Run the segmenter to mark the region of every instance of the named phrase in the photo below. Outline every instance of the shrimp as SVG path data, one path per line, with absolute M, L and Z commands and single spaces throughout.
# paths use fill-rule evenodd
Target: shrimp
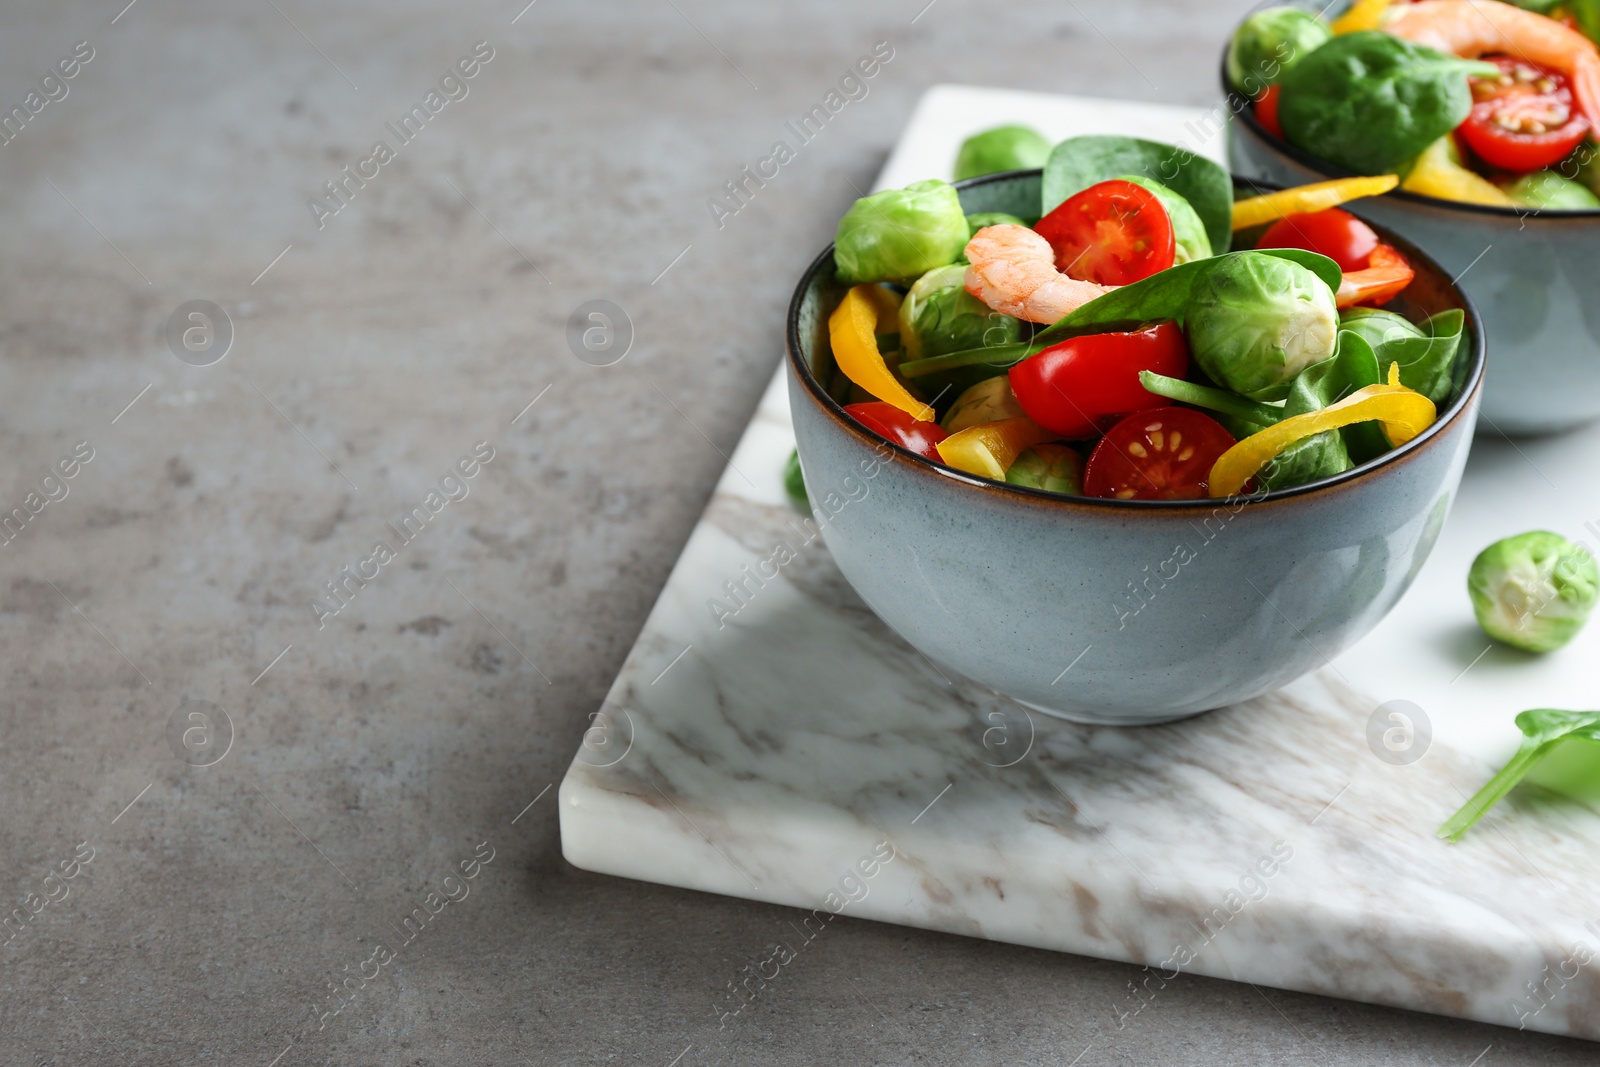
M 1050 324 L 1113 288 L 1071 278 L 1055 269 L 1055 252 L 1044 238 L 1030 228 L 1012 223 L 981 228 L 965 246 L 969 264 L 964 280 L 965 289 L 994 310 L 1029 321 Z
M 1582 34 L 1549 17 L 1494 0 L 1425 0 L 1407 5 L 1383 26 L 1385 32 L 1422 45 L 1471 59 L 1495 52 L 1554 68 L 1570 78 L 1580 109 L 1596 130 L 1600 130 L 1600 49 Z

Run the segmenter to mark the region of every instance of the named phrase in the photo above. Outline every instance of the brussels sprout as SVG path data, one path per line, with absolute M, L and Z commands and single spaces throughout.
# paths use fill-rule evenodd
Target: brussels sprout
M 1560 166 L 1560 171 L 1563 176 L 1570 177 L 1584 185 L 1591 191 L 1600 196 L 1600 151 L 1593 142 L 1585 141 Z
M 1052 444 L 1040 444 L 1021 453 L 1006 472 L 1007 483 L 1068 495 L 1081 495 L 1084 460 L 1078 452 L 1067 446 Z
M 1584 625 L 1600 597 L 1600 568 L 1586 549 L 1548 531 L 1534 531 L 1496 541 L 1476 557 L 1468 574 L 1468 589 L 1477 620 L 1488 636 L 1529 652 L 1550 652 L 1568 643 Z
M 797 450 L 793 450 L 786 463 L 783 477 L 785 492 L 792 506 L 803 515 L 810 515 L 812 511 L 802 472 Z
M 900 307 L 900 341 L 907 362 L 953 352 L 1007 344 L 1019 340 L 1021 327 L 1019 320 L 992 310 L 981 301 L 967 293 L 964 287 L 965 266 L 951 265 L 929 271 L 913 284 Z
M 1028 222 L 1019 217 L 1001 212 L 983 212 L 966 216 L 968 227 L 969 241 L 980 229 L 990 226 L 1010 224 L 1027 226 Z
M 1314 15 L 1294 7 L 1282 6 L 1261 10 L 1245 21 L 1234 34 L 1226 57 L 1226 69 L 1229 82 L 1238 91 L 1253 98 L 1280 79 L 1289 68 L 1333 37 L 1331 29 Z
M 907 283 L 932 269 L 953 263 L 962 253 L 969 238 L 967 223 L 956 190 L 945 182 L 930 180 L 913 183 L 902 190 L 886 190 L 857 200 L 839 222 L 835 240 L 835 261 L 840 281 L 851 285 L 884 281 Z
M 1022 417 L 1024 412 L 1011 390 L 1008 375 L 1002 374 L 974 384 L 961 394 L 941 421 L 941 428 L 952 434 L 976 425 L 1003 419 Z
M 1185 321 L 1185 331 L 1193 358 L 1214 381 L 1250 399 L 1268 401 L 1285 399 L 1294 378 L 1304 369 L 1334 355 L 1339 320 L 1332 290 L 1309 269 L 1288 259 L 1258 255 L 1225 257 L 1195 283 Z
M 1117 178 L 1141 186 L 1156 195 L 1167 212 L 1174 232 L 1176 251 L 1174 265 L 1211 257 L 1212 249 L 1204 224 L 1190 203 L 1183 197 L 1160 183 L 1136 175 L 1121 175 Z
M 1419 327 L 1403 316 L 1393 312 L 1375 308 L 1353 307 L 1341 312 L 1340 330 L 1356 333 L 1376 351 L 1383 343 L 1406 338 L 1423 338 L 1427 336 Z
M 1600 199 L 1585 185 L 1565 177 L 1551 170 L 1540 170 L 1526 175 L 1505 188 L 1506 194 L 1519 205 L 1543 210 L 1600 209 Z
M 954 167 L 954 180 L 958 181 L 991 173 L 1037 168 L 1043 166 L 1051 150 L 1051 144 L 1033 128 L 1017 125 L 1006 125 L 984 131 L 967 138 L 961 146 Z

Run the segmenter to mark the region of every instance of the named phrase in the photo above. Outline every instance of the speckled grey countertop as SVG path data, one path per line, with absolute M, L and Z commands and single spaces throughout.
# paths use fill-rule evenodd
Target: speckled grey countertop
M 1189 977 L 1119 1030 L 1114 1009 L 1134 968 L 847 919 L 783 988 L 719 1032 L 715 1008 L 727 984 L 784 926 L 784 909 L 584 874 L 562 862 L 552 794 L 774 367 L 791 282 L 880 163 L 923 88 L 946 80 L 1200 104 L 1213 95 L 1216 49 L 1238 4 L 842 3 L 715 5 L 699 0 L 310 4 L 306 0 L 12 2 L 0 16 L 0 112 L 20 107 L 0 149 L 0 511 L 23 510 L 0 540 L 0 873 L 13 923 L 0 932 L 0 1060 L 7 1064 L 864 1063 L 1481 1064 L 1594 1062 L 1593 1045 Z M 881 40 L 896 58 L 721 228 L 706 203 Z M 620 363 L 574 358 L 565 326 L 574 308 L 601 298 L 624 309 L 634 338 Z M 178 319 L 195 349 L 181 362 L 166 334 L 175 309 L 197 299 L 220 305 L 229 321 Z M 391 131 L 418 104 L 408 142 Z

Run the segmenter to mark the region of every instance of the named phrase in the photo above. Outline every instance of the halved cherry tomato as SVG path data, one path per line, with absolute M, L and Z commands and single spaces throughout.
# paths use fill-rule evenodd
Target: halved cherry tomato
M 1013 366 L 1008 373 L 1012 390 L 1025 414 L 1034 422 L 1068 439 L 1094 435 L 1120 416 L 1146 408 L 1160 406 L 1170 402 L 1142 388 L 1138 373 L 1146 369 L 1173 378 L 1185 378 L 1190 356 L 1182 330 L 1173 322 L 1164 322 L 1137 332 L 1099 334 L 1074 338 L 1051 347 Z
M 1591 128 L 1588 119 L 1576 108 L 1567 77 L 1559 71 L 1521 58 L 1498 56 L 1489 58 L 1502 72 L 1499 77 L 1474 77 L 1469 79 L 1475 102 L 1468 118 L 1458 127 L 1458 133 L 1472 151 L 1488 163 L 1511 171 L 1526 172 L 1549 166 L 1565 158 L 1580 143 Z
M 1113 179 L 1088 187 L 1060 204 L 1033 227 L 1049 242 L 1056 254 L 1056 268 L 1074 279 L 1115 286 L 1130 284 L 1174 265 L 1176 246 L 1171 220 L 1156 195 L 1129 181 Z
M 1209 474 L 1216 460 L 1237 442 L 1217 421 L 1193 409 L 1168 406 L 1134 413 L 1113 426 L 1096 446 L 1087 463 L 1083 484 L 1085 495 L 1116 499 L 1170 500 L 1206 498 Z
M 1259 123 L 1270 133 L 1279 138 L 1284 136 L 1278 116 L 1280 85 L 1272 84 L 1254 101 L 1255 115 Z
M 1345 272 L 1359 271 L 1368 268 L 1370 256 L 1379 243 L 1379 237 L 1372 228 L 1351 214 L 1336 207 L 1311 213 L 1290 215 L 1271 225 L 1257 244 L 1257 248 L 1296 248 L 1316 252 L 1334 259 Z
M 1336 295 L 1336 305 L 1341 308 L 1359 305 L 1377 306 L 1387 302 L 1406 289 L 1414 278 L 1415 272 L 1403 255 L 1390 245 L 1379 243 L 1372 251 L 1367 269 L 1345 273 Z
M 941 461 L 936 446 L 949 435 L 934 422 L 918 420 L 894 405 L 879 401 L 846 405 L 844 411 L 865 427 L 889 441 L 932 460 Z

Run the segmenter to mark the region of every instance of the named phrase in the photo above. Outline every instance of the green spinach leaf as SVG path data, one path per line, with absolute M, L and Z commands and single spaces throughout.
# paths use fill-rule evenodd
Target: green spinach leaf
M 797 451 L 793 449 L 786 463 L 783 475 L 784 488 L 792 507 L 802 515 L 810 515 L 812 511 Z
M 1232 232 L 1233 185 L 1227 170 L 1213 161 L 1176 146 L 1124 136 L 1094 135 L 1068 138 L 1055 146 L 1044 166 L 1042 182 L 1042 214 L 1046 214 L 1072 195 L 1100 182 L 1132 174 L 1157 182 L 1183 197 L 1192 206 L 1204 224 L 1212 252 L 1221 253 L 1230 247 Z
M 1381 31 L 1360 31 L 1339 36 L 1313 51 L 1289 70 L 1280 83 L 1279 119 L 1288 140 L 1324 160 L 1364 175 L 1392 172 L 1467 119 L 1473 103 L 1468 75 L 1499 75 L 1493 64 L 1463 59 L 1397 38 Z
M 954 401 L 968 388 L 990 378 L 1007 373 L 1009 368 L 1040 349 L 1028 343 L 1013 343 L 962 350 L 900 364 L 898 372 L 926 396 L 934 399 L 935 407 L 941 407 Z
M 1273 405 L 1249 399 L 1227 390 L 1161 375 L 1145 369 L 1139 375 L 1141 386 L 1153 394 L 1229 416 L 1260 429 L 1279 421 L 1283 416 L 1282 409 Z
M 1457 308 L 1435 314 L 1418 326 L 1391 312 L 1357 308 L 1344 313 L 1340 330 L 1359 334 L 1372 345 L 1382 377 L 1386 379 L 1389 364 L 1399 364 L 1401 383 L 1426 396 L 1437 405 L 1443 404 L 1453 392 L 1455 363 L 1460 350 L 1465 328 L 1465 312 Z
M 1563 741 L 1573 737 L 1600 742 L 1600 711 L 1576 711 L 1542 708 L 1521 712 L 1515 721 L 1524 738 L 1516 755 L 1458 811 L 1438 829 L 1437 836 L 1456 842 L 1526 776 L 1541 758 Z

